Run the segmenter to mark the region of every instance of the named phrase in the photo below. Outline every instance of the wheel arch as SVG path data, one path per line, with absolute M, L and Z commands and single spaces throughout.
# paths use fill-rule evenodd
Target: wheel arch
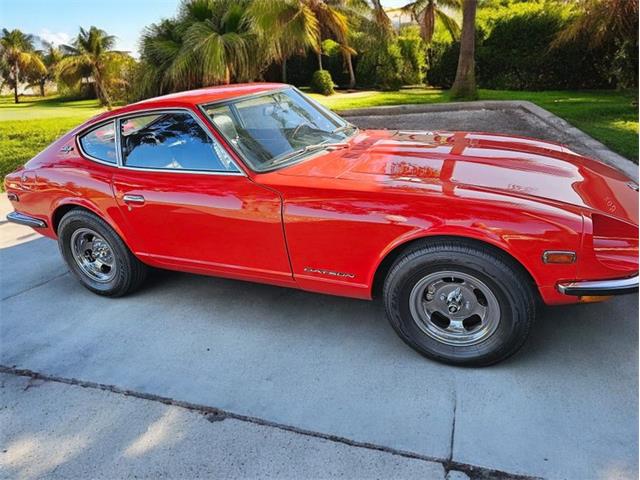
M 51 228 L 57 237 L 58 226 L 64 215 L 73 210 L 81 210 L 95 215 L 105 222 L 124 240 L 124 236 L 121 230 L 112 219 L 104 215 L 97 207 L 90 203 L 80 200 L 76 200 L 70 199 L 70 200 L 59 202 L 51 214 Z
M 406 252 L 420 245 L 427 245 L 434 242 L 441 241 L 451 241 L 464 243 L 489 250 L 522 272 L 530 281 L 530 285 L 538 298 L 541 296 L 534 277 L 530 271 L 523 263 L 510 252 L 503 247 L 491 242 L 470 236 L 454 234 L 425 235 L 408 239 L 394 246 L 386 253 L 376 267 L 371 284 L 371 294 L 372 298 L 380 297 L 386 276 L 397 259 Z

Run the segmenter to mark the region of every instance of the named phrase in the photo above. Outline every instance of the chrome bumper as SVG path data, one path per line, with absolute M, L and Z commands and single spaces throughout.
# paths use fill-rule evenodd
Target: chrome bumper
M 37 218 L 33 217 L 17 212 L 11 212 L 6 217 L 8 221 L 14 223 L 24 225 L 35 228 L 44 228 L 48 225 L 44 221 Z
M 597 281 L 587 281 L 564 283 L 558 284 L 557 288 L 562 293 L 566 295 L 579 296 L 600 296 L 619 295 L 638 292 L 639 286 L 639 278 L 637 274 L 636 276 L 622 279 L 613 279 Z

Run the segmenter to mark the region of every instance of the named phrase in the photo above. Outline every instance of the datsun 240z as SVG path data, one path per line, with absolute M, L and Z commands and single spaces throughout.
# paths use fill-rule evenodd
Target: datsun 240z
M 10 221 L 30 226 L 56 240 L 68 267 L 83 285 L 99 295 L 118 297 L 139 288 L 149 266 L 259 282 L 329 294 L 365 299 L 381 296 L 390 322 L 402 340 L 419 352 L 437 360 L 460 365 L 488 365 L 509 357 L 523 345 L 534 319 L 537 304 L 555 305 L 594 301 L 638 290 L 638 186 L 615 169 L 580 155 L 559 144 L 528 138 L 488 133 L 373 130 L 359 129 L 291 87 L 280 84 L 246 84 L 203 89 L 155 98 L 104 113 L 69 132 L 5 179 L 6 192 L 15 210 L 7 216 Z

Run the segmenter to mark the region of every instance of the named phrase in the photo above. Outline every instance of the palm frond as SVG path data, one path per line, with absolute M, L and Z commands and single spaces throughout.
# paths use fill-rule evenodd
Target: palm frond
M 450 34 L 453 40 L 458 40 L 460 37 L 461 30 L 460 26 L 454 18 L 448 15 L 444 11 L 440 9 L 436 9 L 435 13 L 437 18 L 438 18 L 444 27 Z

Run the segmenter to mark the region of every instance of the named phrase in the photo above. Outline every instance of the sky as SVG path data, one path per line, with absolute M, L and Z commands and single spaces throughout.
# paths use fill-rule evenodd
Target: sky
M 116 36 L 116 50 L 129 51 L 132 55 L 137 55 L 137 42 L 145 26 L 175 15 L 180 0 L 9 0 L 0 0 L 0 27 L 11 30 L 16 28 L 39 37 L 54 44 L 69 43 L 77 34 L 80 26 L 87 28 L 94 25 Z M 409 0 L 383 0 L 384 7 L 396 7 L 409 3 Z

